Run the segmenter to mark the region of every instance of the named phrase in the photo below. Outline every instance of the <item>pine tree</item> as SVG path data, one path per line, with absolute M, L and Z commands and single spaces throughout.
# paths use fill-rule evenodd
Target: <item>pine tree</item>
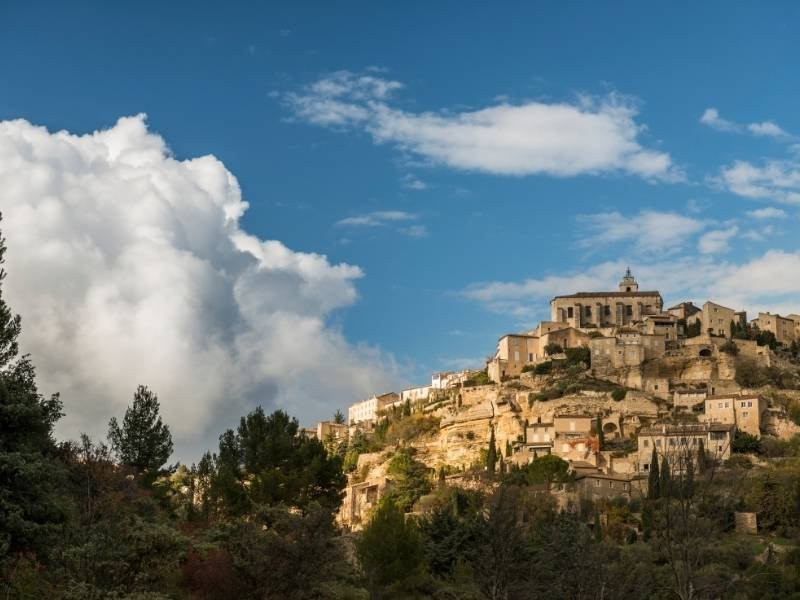
M 707 467 L 707 459 L 705 450 L 704 445 L 704 440 L 700 439 L 698 448 L 697 465 L 698 471 L 700 474 L 704 473 Z
M 661 497 L 671 497 L 672 483 L 671 478 L 670 465 L 666 455 L 663 455 L 660 471 L 660 481 L 659 486 Z
M 660 497 L 660 479 L 658 457 L 655 447 L 653 447 L 649 469 L 648 484 L 648 499 L 656 499 Z
M 18 336 L 21 332 L 21 318 L 12 311 L 3 298 L 2 282 L 6 274 L 2 266 L 6 249 L 5 240 L 0 233 L 0 560 L 9 552 L 47 550 L 50 542 L 58 535 L 58 526 L 67 519 L 67 508 L 59 494 L 58 485 L 64 472 L 56 458 L 56 447 L 52 435 L 54 425 L 61 416 L 61 403 L 57 394 L 46 399 L 37 391 L 34 366 L 28 356 L 19 356 Z
M 497 453 L 495 443 L 495 437 L 494 428 L 491 429 L 489 444 L 486 461 L 486 466 L 488 473 L 494 476 L 497 459 Z
M 345 424 L 345 418 L 342 412 L 341 411 L 337 409 L 335 413 L 334 414 L 333 420 L 335 424 Z
M 159 413 L 160 406 L 157 395 L 141 384 L 135 392 L 133 403 L 126 411 L 121 428 L 114 417 L 109 422 L 108 437 L 122 464 L 132 467 L 141 472 L 156 473 L 166 462 L 172 453 L 173 443 L 169 427 L 163 423 Z

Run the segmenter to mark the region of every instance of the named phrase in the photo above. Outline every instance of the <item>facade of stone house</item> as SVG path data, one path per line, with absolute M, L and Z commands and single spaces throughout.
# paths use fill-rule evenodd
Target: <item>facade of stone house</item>
M 751 322 L 755 325 L 762 331 L 769 332 L 774 334 L 778 342 L 787 346 L 796 339 L 796 322 L 790 318 L 767 312 L 761 312 L 758 317 Z
M 731 323 L 737 322 L 737 311 L 709 301 L 703 305 L 701 320 L 701 332 L 705 334 L 710 334 L 716 336 L 723 336 L 727 338 L 731 338 Z
M 348 424 L 352 425 L 357 423 L 368 424 L 376 422 L 380 412 L 400 402 L 400 395 L 394 392 L 391 392 L 379 395 L 375 395 L 362 401 L 355 403 L 348 408 Z
M 716 422 L 699 423 L 669 424 L 663 423 L 648 427 L 641 428 L 637 435 L 637 471 L 642 472 L 649 472 L 653 448 L 655 448 L 660 461 L 665 454 L 673 468 L 677 467 L 681 459 L 690 456 L 695 460 L 701 439 L 708 457 L 719 460 L 727 460 L 730 456 L 735 426 Z
M 764 416 L 769 405 L 765 398 L 757 394 L 728 394 L 709 396 L 705 401 L 705 413 L 702 418 L 709 423 L 720 423 L 734 426 L 741 431 L 755 436 L 760 437 Z
M 405 402 L 407 400 L 412 404 L 425 401 L 430 397 L 432 386 L 428 385 L 418 386 L 401 390 L 400 397 L 401 402 Z
M 658 291 L 639 291 L 638 284 L 628 269 L 619 286 L 618 291 L 598 292 L 581 292 L 569 295 L 557 296 L 551 300 L 551 321 L 565 323 L 575 328 L 597 328 L 623 326 L 642 321 L 645 316 L 659 314 L 664 303 Z

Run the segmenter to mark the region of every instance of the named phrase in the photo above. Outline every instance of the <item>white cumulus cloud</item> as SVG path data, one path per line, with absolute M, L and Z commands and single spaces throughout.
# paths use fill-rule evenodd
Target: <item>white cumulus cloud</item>
M 679 250 L 688 238 L 703 230 L 706 225 L 704 221 L 672 212 L 644 210 L 635 215 L 627 216 L 615 211 L 595 214 L 580 215 L 576 218 L 584 231 L 578 242 L 579 246 L 589 248 L 601 245 L 625 242 L 633 244 L 639 252 L 660 253 Z
M 673 180 L 682 177 L 667 153 L 645 147 L 640 140 L 645 127 L 636 121 L 639 109 L 631 99 L 613 94 L 600 98 L 584 97 L 573 103 L 527 102 L 515 105 L 502 101 L 497 105 L 470 111 L 414 112 L 400 109 L 391 103 L 393 92 L 403 87 L 402 83 L 341 71 L 318 80 L 299 93 L 288 94 L 285 99 L 297 118 L 319 126 L 366 131 L 378 143 L 388 143 L 437 164 L 457 169 L 518 176 L 542 174 L 562 177 L 578 175 L 622 172 L 650 179 Z
M 731 165 L 722 167 L 718 175 L 711 179 L 712 183 L 737 195 L 747 198 L 769 200 L 790 204 L 800 204 L 800 164 L 793 161 L 781 161 L 771 160 L 759 166 L 746 161 L 736 161 Z
M 730 250 L 730 241 L 739 231 L 737 225 L 732 227 L 710 231 L 702 235 L 698 241 L 698 249 L 701 254 L 717 254 L 726 252 Z
M 59 425 L 59 435 L 74 436 L 81 431 L 103 435 L 108 418 L 122 413 L 138 383 L 149 385 L 158 393 L 182 458 L 195 458 L 198 450 L 214 445 L 219 432 L 257 404 L 283 408 L 307 421 L 323 417 L 359 397 L 388 386 L 396 374 L 391 360 L 374 348 L 351 344 L 330 321 L 331 312 L 351 305 L 358 297 L 354 283 L 363 274 L 357 266 L 331 263 L 325 256 L 291 250 L 278 241 L 264 241 L 242 230 L 238 222 L 247 208 L 235 177 L 213 155 L 179 161 L 171 155 L 163 139 L 147 129 L 144 115 L 120 119 L 112 128 L 84 135 L 48 131 L 22 120 L 0 122 L 0 205 L 4 218 L 2 229 L 8 241 L 6 295 L 13 308 L 23 315 L 23 349 L 33 354 L 43 392 L 61 391 L 67 415 Z M 387 85 L 364 82 L 376 95 Z

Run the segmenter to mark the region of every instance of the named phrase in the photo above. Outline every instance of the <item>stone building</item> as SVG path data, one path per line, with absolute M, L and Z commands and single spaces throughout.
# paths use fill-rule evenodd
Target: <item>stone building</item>
M 731 324 L 739 320 L 736 310 L 708 301 L 703 306 L 701 317 L 701 332 L 717 336 L 731 337 Z
M 551 322 L 566 323 L 575 328 L 598 328 L 614 326 L 623 326 L 642 321 L 645 315 L 655 315 L 661 312 L 663 301 L 659 291 L 639 291 L 638 284 L 628 269 L 619 286 L 618 291 L 596 292 L 581 292 L 574 294 L 554 297 L 551 301 Z
M 428 400 L 433 386 L 427 385 L 404 389 L 400 393 L 400 398 L 401 402 L 405 402 L 407 400 L 412 404 Z
M 751 322 L 755 325 L 762 331 L 772 332 L 775 336 L 777 341 L 782 344 L 788 345 L 797 338 L 796 333 L 797 323 L 791 318 L 785 317 L 767 312 L 761 312 L 758 317 Z
M 667 313 L 671 314 L 680 320 L 684 320 L 688 326 L 701 317 L 702 310 L 690 301 L 685 301 L 667 309 Z
M 725 460 L 730 457 L 732 440 L 735 429 L 733 425 L 715 422 L 704 423 L 662 424 L 641 428 L 637 435 L 637 471 L 649 473 L 653 447 L 660 459 L 666 455 L 673 468 L 676 468 L 682 458 L 689 456 L 695 459 L 701 439 L 708 457 L 718 460 Z
M 593 467 L 591 468 L 575 468 L 576 490 L 581 497 L 596 500 L 604 498 L 612 498 L 623 497 L 629 499 L 640 499 L 646 496 L 647 490 L 647 479 L 641 475 L 632 473 L 625 473 L 607 472 Z
M 355 403 L 348 408 L 348 424 L 352 425 L 357 423 L 366 424 L 373 424 L 376 422 L 380 412 L 400 402 L 400 396 L 396 393 L 390 392 L 380 395 L 375 395 L 362 401 Z
M 678 325 L 678 317 L 668 313 L 663 313 L 659 315 L 649 315 L 644 317 L 642 328 L 643 333 L 651 335 L 658 335 L 662 336 L 666 342 L 673 342 L 677 341 L 679 336 Z
M 321 441 L 325 441 L 331 438 L 338 442 L 345 442 L 348 440 L 349 428 L 347 424 L 340 424 L 330 421 L 322 421 L 317 424 L 316 433 L 316 438 Z
M 760 437 L 764 418 L 769 404 L 765 398 L 757 394 L 726 394 L 709 396 L 705 401 L 705 411 L 704 420 L 711 423 L 720 423 L 734 426 L 741 431 Z
M 592 436 L 592 427 L 595 421 L 595 416 L 580 413 L 576 414 L 555 416 L 553 420 L 553 429 L 555 436 L 553 447 L 553 453 L 568 461 L 577 461 L 596 460 L 595 455 L 597 451 L 597 438 Z
M 495 355 L 487 361 L 487 373 L 490 379 L 495 382 L 501 382 L 503 378 L 519 376 L 526 365 L 536 364 L 548 360 L 544 350 L 551 342 L 565 348 L 580 347 L 588 344 L 591 338 L 588 334 L 572 327 L 566 326 L 562 323 L 560 329 L 549 327 L 545 329 L 546 333 L 539 336 L 529 333 L 507 334 L 499 338 Z
M 437 372 L 432 374 L 431 381 L 431 388 L 435 390 L 442 390 L 457 387 L 465 382 L 474 372 L 470 370 L 467 369 L 455 372 L 451 371 Z
M 631 329 L 619 329 L 614 336 L 606 337 L 594 337 L 590 342 L 592 361 L 592 370 L 595 375 L 605 375 L 608 369 L 615 369 L 640 366 L 646 360 L 663 357 L 665 353 L 665 339 L 663 335 L 643 334 Z

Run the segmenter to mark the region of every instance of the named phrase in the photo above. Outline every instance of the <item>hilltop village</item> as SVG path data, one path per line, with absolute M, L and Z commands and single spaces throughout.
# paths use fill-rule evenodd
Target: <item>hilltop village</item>
M 396 454 L 412 455 L 414 462 L 447 485 L 473 489 L 488 485 L 481 474 L 488 470 L 506 473 L 546 456 L 557 456 L 568 464 L 571 484 L 547 487 L 563 508 L 585 499 L 645 496 L 653 460 L 684 453 L 719 464 L 729 460 L 738 443 L 765 435 L 786 440 L 800 431 L 792 407 L 800 398 L 797 363 L 800 346 L 800 315 L 761 314 L 749 321 L 745 311 L 708 301 L 700 307 L 687 300 L 666 309 L 659 291 L 642 291 L 629 269 L 614 291 L 580 292 L 551 299 L 550 318 L 529 331 L 502 335 L 483 370 L 434 373 L 429 384 L 378 394 L 350 405 L 345 415 L 302 431 L 342 454 L 349 474 L 345 500 L 338 516 L 341 526 L 360 529 L 380 499 L 406 476 L 395 469 Z M 414 510 L 424 510 L 424 497 L 417 500 Z

